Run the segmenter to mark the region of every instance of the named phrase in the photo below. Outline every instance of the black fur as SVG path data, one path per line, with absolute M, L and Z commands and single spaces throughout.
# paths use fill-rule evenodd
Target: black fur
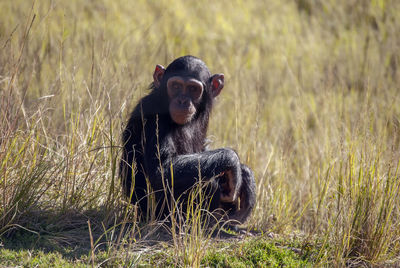
M 205 143 L 210 113 L 213 105 L 213 99 L 211 89 L 211 74 L 204 62 L 194 56 L 184 56 L 173 61 L 166 69 L 159 87 L 151 86 L 152 90 L 149 94 L 141 99 L 133 111 L 123 134 L 123 140 L 124 148 L 120 165 L 120 174 L 122 179 L 125 195 L 131 198 L 131 203 L 138 203 L 143 216 L 147 214 L 149 189 L 155 192 L 155 199 L 158 204 L 156 214 L 165 215 L 169 213 L 168 206 L 162 205 L 164 200 L 170 200 L 165 195 L 169 195 L 168 191 L 164 191 L 165 186 L 171 187 L 171 165 L 173 168 L 173 176 L 174 180 L 173 191 L 175 199 L 180 198 L 184 202 L 191 187 L 198 182 L 199 170 L 203 181 L 210 181 L 206 193 L 210 202 L 209 211 L 221 208 L 227 212 L 228 218 L 243 222 L 248 218 L 255 204 L 255 182 L 253 174 L 249 168 L 241 163 L 237 154 L 231 149 L 225 148 L 214 150 L 206 150 Z M 203 83 L 204 89 L 201 102 L 197 104 L 196 113 L 192 120 L 184 125 L 178 125 L 171 119 L 168 109 L 169 102 L 166 88 L 166 84 L 169 78 L 176 75 L 194 77 Z M 220 194 L 223 189 L 220 182 L 221 178 L 216 178 L 216 176 L 228 170 L 234 174 L 235 186 L 241 201 L 239 206 L 237 201 L 226 203 L 220 202 Z

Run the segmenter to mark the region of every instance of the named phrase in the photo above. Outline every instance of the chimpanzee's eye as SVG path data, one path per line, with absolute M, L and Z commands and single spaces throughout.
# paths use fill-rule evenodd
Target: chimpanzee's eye
M 174 95 L 178 93 L 180 93 L 178 92 L 182 89 L 182 85 L 181 84 L 177 82 L 173 82 L 171 85 L 170 90 L 171 88 L 171 93 Z
M 189 88 L 188 88 L 191 93 L 196 93 L 197 92 L 197 88 L 194 86 L 189 86 Z
M 188 88 L 189 93 L 192 97 L 192 98 L 196 99 L 200 97 L 201 95 L 201 90 L 202 92 L 201 88 L 195 85 L 189 85 Z

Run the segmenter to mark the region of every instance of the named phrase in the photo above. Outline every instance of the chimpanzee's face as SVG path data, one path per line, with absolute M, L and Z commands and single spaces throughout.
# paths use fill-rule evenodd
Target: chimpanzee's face
M 224 85 L 224 74 L 217 74 L 211 75 L 206 64 L 199 59 L 192 56 L 187 56 L 176 59 L 166 69 L 161 65 L 157 65 L 153 75 L 154 83 L 154 88 L 163 92 L 166 92 L 168 96 L 168 106 L 170 117 L 176 124 L 181 125 L 189 123 L 195 116 L 202 101 L 211 101 L 203 97 L 206 93 L 213 98 L 219 95 Z
M 203 83 L 195 78 L 178 76 L 173 76 L 168 79 L 167 84 L 167 91 L 169 99 L 169 111 L 171 118 L 176 124 L 183 125 L 191 121 L 195 114 L 198 106 L 201 101 L 204 89 Z

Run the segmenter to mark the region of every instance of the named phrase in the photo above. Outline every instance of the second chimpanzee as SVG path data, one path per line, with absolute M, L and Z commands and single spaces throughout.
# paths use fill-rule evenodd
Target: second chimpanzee
M 205 145 L 209 118 L 215 97 L 219 95 L 224 85 L 224 74 L 218 74 L 212 75 L 203 61 L 193 56 L 183 56 L 173 61 L 166 69 L 162 65 L 157 65 L 153 75 L 154 81 L 151 86 L 152 91 L 140 100 L 131 115 L 123 135 L 124 146 L 120 169 L 125 195 L 130 198 L 132 203 L 137 203 L 143 215 L 148 212 L 149 204 L 149 196 L 153 191 L 157 204 L 157 213 L 161 215 L 167 215 L 169 206 L 164 203 L 170 199 L 172 192 L 175 200 L 185 201 L 191 189 L 200 179 L 208 185 L 205 192 L 210 203 L 207 208 L 211 211 L 218 209 L 226 212 L 225 218 L 242 223 L 248 218 L 255 204 L 255 180 L 252 172 L 248 167 L 241 163 L 237 154 L 234 150 L 227 148 L 212 150 L 207 150 Z

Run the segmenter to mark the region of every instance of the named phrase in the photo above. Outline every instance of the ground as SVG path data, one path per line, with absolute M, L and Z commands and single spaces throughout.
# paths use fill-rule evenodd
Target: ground
M 0 2 L 0 266 L 51 266 L 128 266 L 136 263 L 145 266 L 202 266 L 239 267 L 302 266 L 400 265 L 400 182 L 399 178 L 400 142 L 400 2 L 395 0 L 350 1 L 346 0 L 224 1 L 112 1 L 10 0 Z M 156 221 L 138 222 L 134 208 L 123 199 L 117 167 L 121 152 L 121 133 L 130 112 L 140 98 L 147 94 L 156 64 L 166 65 L 174 58 L 190 53 L 204 60 L 213 73 L 225 73 L 225 86 L 218 98 L 211 117 L 208 135 L 210 148 L 232 147 L 243 161 L 254 170 L 257 186 L 257 202 L 254 213 L 244 226 L 253 236 L 231 234 L 233 238 L 221 240 L 210 235 L 195 210 L 187 221 L 176 221 L 171 228 L 164 227 L 164 239 L 155 236 L 162 228 Z

